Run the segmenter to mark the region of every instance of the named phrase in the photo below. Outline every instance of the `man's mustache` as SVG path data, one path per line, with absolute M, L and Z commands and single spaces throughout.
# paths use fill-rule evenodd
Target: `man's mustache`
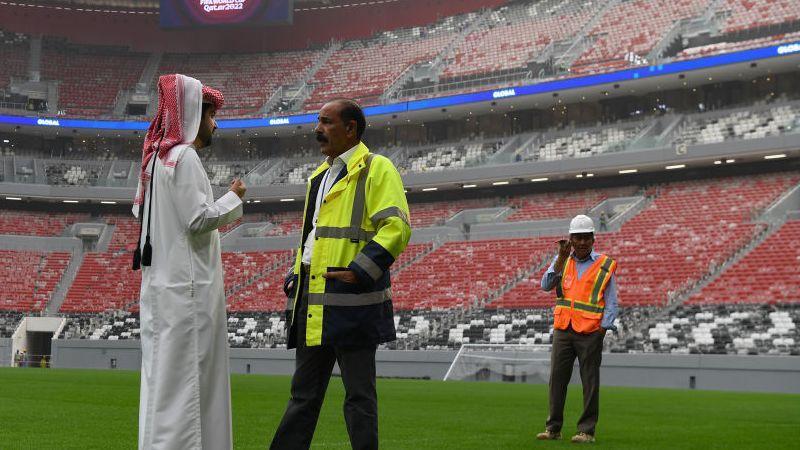
M 318 142 L 328 142 L 328 140 L 324 135 L 320 134 L 316 134 L 316 137 L 315 137 Z

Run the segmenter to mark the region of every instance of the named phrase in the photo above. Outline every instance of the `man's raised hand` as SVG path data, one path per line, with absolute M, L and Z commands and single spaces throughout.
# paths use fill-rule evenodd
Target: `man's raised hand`
M 242 199 L 246 191 L 246 187 L 244 183 L 241 179 L 238 178 L 233 180 L 229 189 Z

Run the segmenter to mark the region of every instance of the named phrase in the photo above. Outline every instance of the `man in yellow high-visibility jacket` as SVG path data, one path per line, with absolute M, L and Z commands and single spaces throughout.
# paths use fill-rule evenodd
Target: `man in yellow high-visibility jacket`
M 308 183 L 301 240 L 293 269 L 284 285 L 289 301 L 287 306 L 288 348 L 296 348 L 296 366 L 291 385 L 291 397 L 271 445 L 272 449 L 305 449 L 309 448 L 334 363 L 338 362 L 346 392 L 344 413 L 351 444 L 354 449 L 378 449 L 377 395 L 375 385 L 375 356 L 377 345 L 395 339 L 389 268 L 405 248 L 410 238 L 409 211 L 400 175 L 388 158 L 371 153 L 360 140 L 367 124 L 362 109 L 352 100 L 338 99 L 325 104 L 320 111 L 315 132 L 326 161 L 312 173 Z

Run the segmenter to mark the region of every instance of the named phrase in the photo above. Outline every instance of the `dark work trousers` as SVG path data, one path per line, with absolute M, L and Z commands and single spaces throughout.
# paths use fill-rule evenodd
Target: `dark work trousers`
M 590 334 L 583 334 L 575 332 L 571 326 L 566 330 L 554 329 L 551 356 L 551 371 L 549 383 L 549 416 L 546 423 L 547 430 L 554 432 L 560 432 L 563 424 L 563 413 L 568 387 L 572 374 L 574 362 L 577 356 L 583 389 L 584 409 L 577 426 L 578 431 L 594 435 L 599 413 L 600 366 L 602 357 L 603 341 L 605 333 L 602 329 Z
M 378 419 L 375 360 L 376 346 L 356 348 L 348 348 L 326 345 L 307 347 L 304 342 L 305 328 L 305 323 L 298 327 L 298 343 L 295 370 L 291 383 L 291 396 L 281 422 L 273 438 L 270 449 L 277 450 L 309 449 L 332 372 L 334 363 L 338 363 L 345 389 L 345 397 L 343 409 L 345 421 L 352 448 L 356 450 L 378 450 Z M 298 312 L 306 310 L 308 287 L 308 283 L 303 282 L 301 304 L 297 307 Z

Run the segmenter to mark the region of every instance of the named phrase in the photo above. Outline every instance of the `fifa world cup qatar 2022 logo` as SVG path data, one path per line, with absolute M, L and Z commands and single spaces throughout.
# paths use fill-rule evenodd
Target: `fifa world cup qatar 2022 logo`
M 245 22 L 254 18 L 263 13 L 264 8 L 268 2 L 259 0 L 185 0 L 184 4 L 187 6 L 188 12 L 192 17 L 196 23 L 209 25 L 220 24 L 228 24 Z

